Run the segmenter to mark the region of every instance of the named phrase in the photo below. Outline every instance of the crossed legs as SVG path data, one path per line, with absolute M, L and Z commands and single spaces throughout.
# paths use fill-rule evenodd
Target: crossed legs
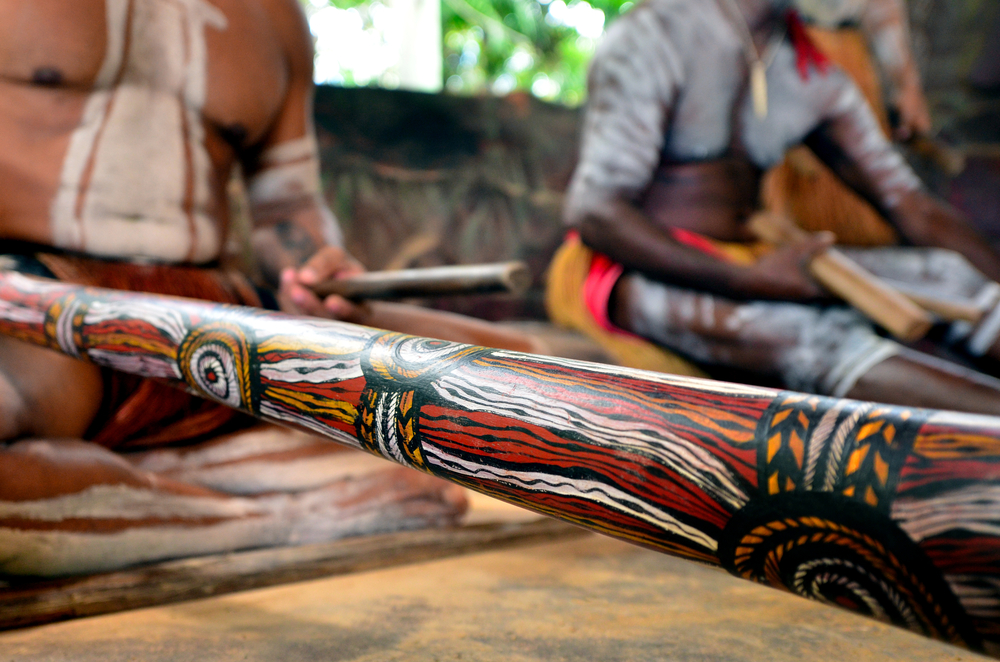
M 616 285 L 611 304 L 612 320 L 618 325 L 704 364 L 737 368 L 778 380 L 789 389 L 896 404 L 1000 415 L 1000 380 L 912 350 L 878 336 L 870 323 L 854 311 L 843 307 L 816 307 L 792 303 L 755 301 L 740 302 L 654 282 L 636 274 L 624 275 Z
M 157 449 L 129 456 L 81 440 L 100 405 L 101 373 L 92 366 L 8 339 L 0 339 L 0 432 L 9 443 L 0 447 L 0 573 L 50 575 L 109 570 L 140 562 L 255 547 L 323 541 L 351 535 L 455 523 L 467 507 L 462 488 L 309 435 L 263 425 L 190 447 Z

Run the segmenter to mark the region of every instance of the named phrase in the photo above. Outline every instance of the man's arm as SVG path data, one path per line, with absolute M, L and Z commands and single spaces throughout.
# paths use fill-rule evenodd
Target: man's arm
M 881 68 L 887 76 L 890 86 L 889 102 L 899 113 L 898 139 L 906 140 L 915 135 L 929 134 L 932 127 L 931 119 L 923 89 L 920 75 L 911 49 L 911 38 L 904 0 L 868 0 L 862 5 L 861 26 Z
M 883 135 L 873 114 L 853 84 L 847 84 L 828 105 L 830 110 L 824 122 L 806 138 L 805 142 L 844 182 L 872 204 L 897 229 L 904 240 L 910 244 L 950 249 L 962 254 L 985 275 L 994 280 L 1000 280 L 1000 257 L 982 236 L 972 228 L 960 212 L 929 192 L 899 153 Z
M 288 65 L 288 82 L 283 106 L 263 141 L 243 160 L 253 224 L 252 243 L 262 276 L 277 292 L 280 305 L 287 312 L 329 317 L 344 317 L 354 313 L 353 306 L 341 297 L 330 297 L 322 302 L 306 287 L 332 277 L 363 271 L 363 267 L 343 250 L 341 230 L 322 196 L 319 158 L 313 123 L 312 41 L 304 15 L 296 0 L 266 0 L 272 24 L 282 43 Z
M 807 273 L 806 267 L 811 258 L 832 245 L 835 238 L 828 233 L 821 233 L 782 247 L 749 266 L 722 261 L 678 242 L 668 233 L 655 224 L 632 203 L 618 194 L 593 190 L 573 201 L 577 208 L 568 213 L 569 220 L 577 226 L 584 242 L 631 269 L 641 272 L 655 279 L 722 294 L 730 298 L 800 300 L 816 298 L 823 295 L 823 291 Z

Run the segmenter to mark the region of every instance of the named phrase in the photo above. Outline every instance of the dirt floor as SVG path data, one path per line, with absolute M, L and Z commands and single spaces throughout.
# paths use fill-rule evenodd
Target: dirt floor
M 326 579 L 0 634 L 0 660 L 111 662 L 130 660 L 173 662 L 194 660 L 291 662 L 476 660 L 486 662 L 570 661 L 731 662 L 752 661 L 969 661 L 986 659 L 864 618 L 736 579 L 720 572 L 590 534 L 568 541 L 472 555 Z

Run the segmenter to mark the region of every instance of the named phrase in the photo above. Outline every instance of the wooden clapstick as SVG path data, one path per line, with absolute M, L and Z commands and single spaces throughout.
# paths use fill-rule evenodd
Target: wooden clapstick
M 978 324 L 986 313 L 985 309 L 967 301 L 957 301 L 929 295 L 921 292 L 913 291 L 900 286 L 896 289 L 919 306 L 939 317 L 948 321 L 961 321 Z
M 967 160 L 964 153 L 939 140 L 927 136 L 917 135 L 910 139 L 907 144 L 917 155 L 929 160 L 947 176 L 953 178 L 961 174 L 965 169 Z
M 810 272 L 816 280 L 832 293 L 849 303 L 903 342 L 913 342 L 923 337 L 934 323 L 931 315 L 903 294 L 890 287 L 842 253 L 833 248 L 813 258 L 809 265 Z M 805 236 L 805 232 L 784 216 L 761 211 L 749 221 L 750 230 L 763 240 L 780 245 L 800 240 Z
M 496 293 L 501 292 L 519 294 L 527 290 L 531 282 L 531 276 L 527 266 L 522 262 L 513 262 L 449 266 L 413 269 L 368 272 L 347 278 L 325 281 L 312 288 L 317 295 L 323 297 L 335 294 L 352 299 L 387 299 L 446 295 Z

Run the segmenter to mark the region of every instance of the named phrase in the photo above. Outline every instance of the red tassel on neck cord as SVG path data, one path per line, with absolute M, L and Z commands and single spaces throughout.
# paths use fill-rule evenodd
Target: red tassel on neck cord
M 808 33 L 799 13 L 792 8 L 786 14 L 786 21 L 790 38 L 796 53 L 796 61 L 798 70 L 803 81 L 808 81 L 810 64 L 814 66 L 822 75 L 826 75 L 831 61 L 816 45 Z

